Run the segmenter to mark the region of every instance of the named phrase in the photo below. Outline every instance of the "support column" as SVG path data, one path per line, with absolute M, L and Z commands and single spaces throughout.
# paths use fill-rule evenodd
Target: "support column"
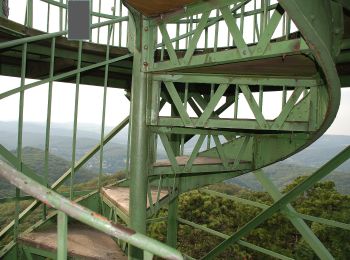
M 178 215 L 178 196 L 171 201 L 169 202 L 168 209 L 167 233 L 167 244 L 172 247 L 176 248 L 177 244 L 177 237 L 178 223 L 177 219 Z M 181 144 L 180 140 L 179 135 L 171 135 L 170 138 L 170 142 L 175 155 L 176 156 L 180 155 L 180 144 Z M 175 105 L 172 105 L 171 110 L 171 115 L 172 117 L 177 116 L 179 116 L 176 109 Z M 176 178 L 175 181 L 175 187 L 178 188 L 179 182 Z
M 0 0 L 0 17 L 4 17 L 8 18 L 9 14 L 9 11 L 8 0 Z
M 143 65 L 142 54 L 142 49 L 135 47 L 134 49 L 133 72 L 132 77 L 131 100 L 130 139 L 130 202 L 129 206 L 130 220 L 130 227 L 137 232 L 144 234 L 146 234 L 146 214 L 147 192 L 148 155 L 148 149 L 149 135 L 146 123 L 147 84 L 147 78 L 145 73 L 141 71 Z M 133 247 L 129 247 L 129 259 L 143 259 L 143 251 Z M 142 37 L 136 37 L 139 39 Z

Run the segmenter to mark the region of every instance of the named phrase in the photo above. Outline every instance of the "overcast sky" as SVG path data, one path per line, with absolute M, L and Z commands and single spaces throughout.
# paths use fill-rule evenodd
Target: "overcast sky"
M 79 123 L 86 123 L 101 124 L 102 109 L 103 88 L 85 85 L 81 85 L 80 91 L 79 108 Z M 53 89 L 52 121 L 62 123 L 73 122 L 75 84 L 59 83 L 55 82 Z M 46 122 L 47 94 L 48 84 L 25 91 L 25 99 L 24 120 L 30 122 Z M 117 124 L 129 114 L 129 102 L 124 96 L 124 91 L 117 89 L 108 89 L 107 104 L 106 125 L 113 126 Z M 350 89 L 343 89 L 340 109 L 336 119 L 327 134 L 350 135 L 349 113 L 350 109 Z M 17 94 L 10 97 L 0 100 L 0 121 L 14 121 L 18 119 L 18 107 L 19 95 Z M 271 94 L 264 95 L 264 104 L 270 104 L 264 107 L 264 114 L 267 119 L 272 119 L 277 116 L 281 108 L 280 98 L 281 93 Z M 46 19 L 42 19 L 47 15 L 47 5 L 41 1 L 35 0 L 34 19 L 34 26 L 39 29 L 46 30 Z M 10 18 L 18 22 L 23 23 L 24 15 L 25 0 L 10 0 Z M 0 76 L 1 87 L 0 88 L 0 93 L 20 86 L 20 79 L 10 77 Z M 239 115 L 241 117 L 251 118 L 252 114 L 245 100 L 241 97 Z M 58 9 L 51 13 L 50 31 L 57 31 Z M 114 0 L 104 0 L 102 7 L 105 13 L 112 13 L 111 7 L 113 6 Z M 228 117 L 233 115 L 233 108 L 229 108 L 223 116 Z M 101 40 L 105 34 L 101 30 Z M 33 80 L 26 79 L 26 83 L 32 82 Z M 96 10 L 98 1 L 94 1 Z M 165 113 L 169 113 L 169 109 L 165 108 Z M 118 6 L 116 12 L 120 12 Z M 126 12 L 123 8 L 123 16 Z M 191 111 L 190 116 L 195 115 Z M 38 19 L 40 13 L 41 19 Z

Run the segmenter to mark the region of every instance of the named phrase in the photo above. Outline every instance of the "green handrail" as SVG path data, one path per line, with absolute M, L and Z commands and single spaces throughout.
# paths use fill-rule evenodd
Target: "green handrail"
M 179 251 L 145 235 L 138 233 L 133 230 L 118 224 L 113 223 L 104 217 L 78 204 L 76 204 L 62 196 L 31 179 L 8 165 L 4 162 L 0 160 L 0 176 L 6 179 L 21 190 L 30 195 L 43 202 L 47 205 L 54 208 L 83 223 L 103 232 L 116 238 L 124 241 L 136 247 L 153 254 L 166 259 L 183 259 L 183 257 Z

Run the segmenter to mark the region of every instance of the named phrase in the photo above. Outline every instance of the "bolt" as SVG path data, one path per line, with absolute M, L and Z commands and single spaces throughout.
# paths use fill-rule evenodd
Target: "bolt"
M 146 60 L 143 64 L 145 67 L 148 66 L 148 62 L 147 64 Z
M 148 27 L 147 25 L 144 29 L 144 31 L 148 31 Z
M 148 49 L 148 45 L 146 43 L 144 46 L 145 51 L 146 50 Z

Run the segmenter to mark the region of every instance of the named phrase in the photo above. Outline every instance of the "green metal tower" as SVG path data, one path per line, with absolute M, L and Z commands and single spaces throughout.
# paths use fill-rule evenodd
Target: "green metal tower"
M 176 250 L 178 224 L 185 224 L 225 239 L 202 259 L 213 259 L 234 243 L 277 259 L 291 259 L 268 248 L 263 248 L 241 239 L 278 211 L 284 214 L 321 259 L 333 259 L 332 255 L 306 224 L 305 220 L 350 230 L 350 224 L 297 213 L 289 203 L 336 168 L 350 157 L 350 147 L 343 151 L 289 192 L 282 195 L 276 186 L 259 169 L 289 157 L 310 145 L 326 131 L 335 119 L 340 101 L 341 87 L 350 86 L 350 4 L 348 0 L 179 0 L 171 1 L 151 0 L 147 1 L 137 0 L 112 1 L 114 5 L 110 13 L 101 11 L 104 1 L 98 0 L 98 10 L 92 9 L 91 35 L 97 36 L 89 41 L 67 41 L 67 0 L 27 0 L 24 24 L 9 20 L 5 1 L 0 1 L 0 75 L 21 78 L 19 87 L 0 92 L 0 101 L 17 94 L 19 98 L 17 154 L 12 153 L 0 143 L 0 175 L 13 184 L 16 197 L 0 199 L 0 202 L 14 202 L 14 220 L 0 231 L 0 259 L 67 259 L 153 259 L 154 255 L 167 259 L 193 259 Z M 230 236 L 178 217 L 178 197 L 183 193 L 252 172 L 275 201 L 272 206 L 263 206 L 263 211 Z M 66 82 L 75 87 L 75 95 L 71 168 L 51 185 L 48 181 L 52 99 L 54 82 Z M 26 91 L 45 84 L 48 88 L 45 144 L 45 175 L 39 175 L 24 163 L 22 157 L 24 100 Z M 100 142 L 80 159 L 75 158 L 78 124 L 79 91 L 82 84 L 102 87 L 104 92 Z M 104 146 L 128 124 L 129 130 L 127 165 L 127 177 L 116 183 L 102 184 Z M 124 88 L 130 103 L 130 114 L 109 133 L 105 133 L 106 99 L 110 88 Z M 99 181 L 94 190 L 84 194 L 75 191 L 73 186 L 76 172 L 96 154 L 99 155 Z M 147 235 L 147 224 L 163 220 L 167 225 L 167 241 L 165 245 Z M 45 18 L 36 16 L 36 2 L 43 2 L 47 8 L 46 32 L 35 30 L 33 20 Z M 58 31 L 52 31 L 49 15 L 58 9 Z M 266 101 L 266 96 L 277 92 L 279 109 Z M 22 225 L 39 211 L 41 215 L 30 227 Z M 168 159 L 157 159 L 157 149 L 163 146 Z M 167 208 L 167 219 L 154 217 L 161 208 Z M 208 194 L 234 199 L 226 195 L 203 189 Z M 65 193 L 58 188 L 69 181 L 69 191 Z M 242 115 L 243 105 L 249 108 L 251 116 Z M 25 208 L 20 208 L 23 200 L 33 201 Z M 276 117 L 270 118 L 265 113 L 273 109 Z M 82 248 L 75 240 L 88 241 Z M 240 201 L 261 207 L 258 202 Z M 36 80 L 26 84 L 27 78 Z

